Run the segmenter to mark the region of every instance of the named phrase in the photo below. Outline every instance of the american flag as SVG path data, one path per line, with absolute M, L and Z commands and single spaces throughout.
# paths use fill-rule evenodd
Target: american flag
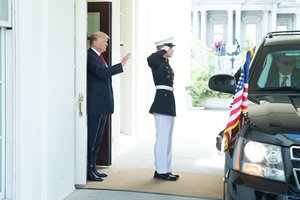
M 248 99 L 248 94 L 249 72 L 249 67 L 251 60 L 253 56 L 253 50 L 248 50 L 246 56 L 246 60 L 241 71 L 239 79 L 236 87 L 230 114 L 229 119 L 229 121 L 224 131 L 224 139 L 225 137 L 224 149 L 225 153 L 228 149 L 233 147 L 237 138 L 246 119 L 245 119 L 247 115 L 248 109 L 247 103 Z

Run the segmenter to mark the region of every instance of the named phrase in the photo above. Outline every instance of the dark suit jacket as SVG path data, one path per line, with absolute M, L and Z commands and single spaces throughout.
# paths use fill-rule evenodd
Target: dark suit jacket
M 279 78 L 279 74 L 278 72 L 272 76 L 269 75 L 268 79 L 266 83 L 266 86 L 264 87 L 280 87 Z M 292 72 L 291 77 L 291 87 L 296 87 L 300 88 L 300 73 L 298 72 Z
M 111 76 L 118 74 L 123 72 L 123 68 L 121 63 L 108 67 L 104 63 L 93 49 L 89 48 L 87 54 L 87 112 L 89 115 L 93 115 L 112 114 L 114 111 L 114 102 Z
M 153 79 L 155 85 L 164 85 L 168 86 L 173 87 L 174 75 L 174 73 L 171 67 L 168 62 L 162 57 L 166 52 L 165 50 L 161 50 L 151 54 L 147 59 L 149 67 L 151 68 Z M 172 116 L 176 116 L 175 98 L 174 97 L 173 91 L 171 91 L 163 89 L 157 89 L 156 92 L 154 100 L 152 104 L 149 112 L 152 113 L 158 113 Z

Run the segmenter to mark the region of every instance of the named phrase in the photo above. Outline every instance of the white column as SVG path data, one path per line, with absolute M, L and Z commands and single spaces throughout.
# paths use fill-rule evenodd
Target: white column
M 269 32 L 269 21 L 268 10 L 263 10 L 262 25 L 262 34 L 265 35 Z
M 236 18 L 236 35 L 235 37 L 240 44 L 241 44 L 241 40 L 240 42 L 241 38 L 241 12 L 240 10 L 236 10 L 235 12 L 236 16 L 235 14 Z
M 277 11 L 273 10 L 271 12 L 271 31 L 276 31 L 277 29 Z
M 207 11 L 205 10 L 201 10 L 201 32 L 200 39 L 202 40 L 203 44 L 209 45 L 207 43 L 206 33 L 208 31 L 206 30 L 207 26 Z
M 192 12 L 193 16 L 193 29 L 192 27 L 193 34 L 195 38 L 199 39 L 199 11 L 197 10 L 195 10 Z
M 233 10 L 228 10 L 228 39 L 227 43 L 228 45 L 232 45 L 233 43 L 232 36 L 233 38 L 232 30 L 233 32 Z

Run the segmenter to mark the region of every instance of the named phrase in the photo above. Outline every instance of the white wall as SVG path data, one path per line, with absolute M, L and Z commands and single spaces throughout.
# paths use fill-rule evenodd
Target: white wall
M 74 147 L 75 121 L 74 66 L 74 6 L 74 0 L 15 0 L 14 30 L 16 67 L 16 142 L 15 162 L 16 166 L 16 190 L 14 199 L 27 200 L 60 200 L 64 198 L 74 190 L 75 174 L 74 163 L 75 145 Z M 124 23 L 129 24 L 125 35 L 127 44 L 126 48 L 120 48 L 120 4 L 119 0 L 113 0 L 113 45 L 112 63 L 118 63 L 123 55 L 128 51 L 132 50 L 132 59 L 122 75 L 113 77 L 113 81 L 116 107 L 113 116 L 113 137 L 118 138 L 122 127 L 120 118 L 121 114 L 121 107 L 126 108 L 123 112 L 123 119 L 128 113 L 129 119 L 126 123 L 125 129 L 141 135 L 153 130 L 153 118 L 148 112 L 155 93 L 151 73 L 145 59 L 155 50 L 154 41 L 169 36 L 174 36 L 176 45 L 174 56 L 171 60 L 171 64 L 175 72 L 175 91 L 178 115 L 186 108 L 185 95 L 185 84 L 189 67 L 189 35 L 190 31 L 189 17 L 190 13 L 189 2 L 184 0 L 146 1 L 130 0 L 133 10 L 128 9 L 129 20 Z M 121 95 L 120 90 L 125 82 L 125 86 Z M 130 91 L 130 96 L 126 95 L 126 90 Z
M 127 72 L 126 68 L 125 68 L 123 73 L 113 76 L 112 79 L 115 105 L 114 112 L 112 115 L 112 133 L 111 131 L 112 137 L 112 151 L 113 157 L 119 150 L 119 138 L 121 130 L 121 126 L 120 124 L 121 118 L 120 114 L 121 110 L 120 103 L 122 100 L 120 93 L 120 80 L 123 75 Z M 120 53 L 120 1 L 118 0 L 112 0 L 112 42 L 112 64 L 115 64 L 120 63 L 122 55 Z
M 17 128 L 16 133 L 16 162 L 17 166 L 16 179 L 16 199 L 33 200 L 61 200 L 74 190 L 74 0 L 29 0 L 25 1 L 21 0 L 15 0 L 15 8 L 14 25 L 16 44 L 16 75 L 17 79 L 16 88 L 16 111 L 17 119 L 16 124 Z

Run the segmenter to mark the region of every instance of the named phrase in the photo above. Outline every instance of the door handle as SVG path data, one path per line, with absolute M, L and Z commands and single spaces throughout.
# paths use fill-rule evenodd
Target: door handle
M 82 93 L 79 93 L 78 98 L 78 102 L 79 106 L 78 104 L 79 108 L 79 115 L 81 118 L 83 114 L 82 111 L 82 103 L 84 98 Z

